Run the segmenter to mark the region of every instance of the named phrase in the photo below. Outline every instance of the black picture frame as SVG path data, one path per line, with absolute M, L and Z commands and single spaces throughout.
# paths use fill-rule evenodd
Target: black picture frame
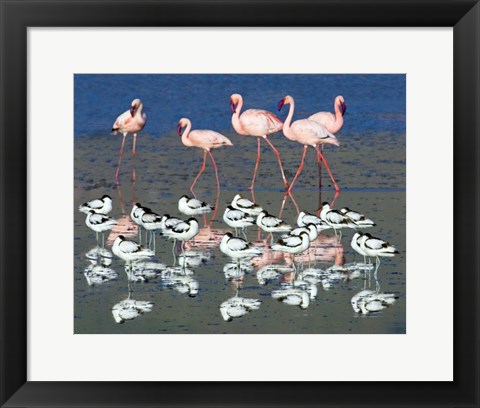
M 98 407 L 103 406 L 128 407 L 181 406 L 272 407 L 276 406 L 369 407 L 373 406 L 410 407 L 424 406 L 447 407 L 479 407 L 479 239 L 479 144 L 480 6 L 476 0 L 389 1 L 385 0 L 281 0 L 219 1 L 199 0 L 173 1 L 151 0 L 127 1 L 96 1 L 0 0 L 1 25 L 0 128 L 0 251 L 1 328 L 0 339 L 0 402 L 3 407 L 44 407 L 53 406 Z M 453 27 L 454 35 L 454 314 L 454 382 L 240 382 L 124 382 L 31 382 L 27 381 L 27 171 L 27 28 L 40 26 L 55 27 L 212 26 L 271 26 Z M 435 147 L 434 137 L 432 136 L 432 151 Z

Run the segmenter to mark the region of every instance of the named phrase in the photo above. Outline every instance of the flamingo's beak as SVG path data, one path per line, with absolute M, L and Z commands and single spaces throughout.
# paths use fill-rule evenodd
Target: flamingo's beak
M 135 115 L 136 106 L 134 104 L 132 107 L 131 105 L 130 113 L 132 117 Z
M 234 103 L 233 100 L 230 99 L 230 107 L 233 113 L 236 113 L 236 108 Z
M 182 127 L 180 123 L 178 123 L 177 128 L 177 132 L 180 137 L 181 135 L 181 131 Z
M 346 103 L 341 102 L 340 106 L 342 115 L 343 117 L 345 113 L 347 108 L 345 104 Z
M 278 110 L 280 111 L 284 105 L 284 99 L 283 99 L 279 101 L 278 104 Z

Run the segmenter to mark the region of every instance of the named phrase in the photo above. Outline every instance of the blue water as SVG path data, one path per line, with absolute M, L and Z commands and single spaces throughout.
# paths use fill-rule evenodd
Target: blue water
M 167 75 L 77 74 L 74 81 L 75 97 L 75 136 L 95 136 L 108 134 L 116 117 L 129 108 L 132 100 L 137 97 L 142 99 L 148 119 L 144 132 L 156 137 L 174 131 L 180 117 L 189 117 L 194 127 L 222 131 L 233 131 L 230 120 L 229 96 L 233 93 L 241 93 L 244 99 L 244 109 L 253 108 L 268 109 L 284 119 L 288 112 L 288 106 L 278 113 L 277 102 L 288 94 L 294 97 L 296 103 L 294 120 L 304 118 L 318 111 L 333 111 L 334 96 L 343 95 L 347 106 L 346 121 L 341 133 L 405 133 L 406 119 L 406 76 L 402 74 L 372 75 L 296 75 L 292 74 L 270 75 L 231 74 L 227 75 L 209 74 Z

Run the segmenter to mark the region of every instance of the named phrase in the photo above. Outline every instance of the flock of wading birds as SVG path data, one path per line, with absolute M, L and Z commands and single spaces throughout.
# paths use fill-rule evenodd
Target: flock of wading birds
M 241 95 L 233 94 L 230 98 L 233 128 L 241 135 L 256 136 L 258 141 L 258 153 L 251 187 L 253 187 L 260 159 L 260 143 L 261 137 L 270 145 L 277 157 L 280 170 L 287 192 L 291 190 L 303 167 L 307 147 L 312 146 L 316 149 L 319 166 L 324 162 L 336 191 L 340 190 L 319 147 L 326 143 L 340 146 L 334 134 L 341 129 L 346 108 L 343 96 L 335 98 L 335 113 L 319 112 L 307 118 L 291 123 L 294 111 L 294 99 L 288 95 L 278 103 L 279 110 L 286 104 L 290 104 L 290 110 L 284 123 L 272 113 L 264 110 L 250 109 L 240 114 L 243 103 Z M 237 194 L 223 213 L 223 221 L 235 231 L 235 236 L 229 232 L 224 235 L 220 243 L 220 250 L 236 261 L 238 269 L 242 259 L 249 260 L 262 255 L 262 249 L 247 241 L 245 229 L 254 225 L 271 235 L 271 250 L 291 254 L 293 267 L 296 272 L 295 256 L 309 249 L 311 242 L 315 241 L 322 230 L 333 229 L 337 237 L 343 228 L 360 229 L 375 227 L 374 222 L 359 212 L 345 208 L 338 210 L 332 209 L 328 203 L 323 203 L 319 216 L 302 211 L 298 213 L 297 225 L 293 227 L 280 218 L 270 214 L 259 205 Z M 129 216 L 139 226 L 140 242 L 142 228 L 146 230 L 148 248 L 119 234 L 113 243 L 112 250 L 115 255 L 126 262 L 126 270 L 132 272 L 132 264 L 153 257 L 155 253 L 155 232 L 174 240 L 173 251 L 175 257 L 176 241 L 181 241 L 183 255 L 186 242 L 195 238 L 199 231 L 199 222 L 193 217 L 214 211 L 213 205 L 185 195 L 178 200 L 178 210 L 191 218 L 184 220 L 166 214 L 162 216 L 136 202 Z M 204 149 L 204 161 L 190 188 L 192 189 L 205 168 L 206 154 L 210 155 L 215 170 L 217 186 L 219 190 L 218 169 L 210 149 L 233 145 L 228 138 L 212 130 L 191 130 L 191 121 L 183 117 L 178 123 L 177 131 L 185 146 Z M 284 136 L 304 145 L 302 160 L 292 183 L 288 184 L 283 171 L 280 154 L 267 137 L 283 129 Z M 98 233 L 102 234 L 102 247 L 104 247 L 104 232 L 110 230 L 118 222 L 107 215 L 112 209 L 112 200 L 108 195 L 85 203 L 78 208 L 86 215 L 85 224 L 97 234 L 97 245 L 99 241 Z M 133 134 L 133 144 L 132 155 L 135 156 L 136 134 L 144 128 L 146 119 L 141 99 L 134 99 L 130 109 L 119 116 L 113 126 L 113 131 L 122 133 L 123 137 L 116 174 L 117 184 L 125 139 L 129 133 Z M 393 245 L 368 233 L 355 232 L 351 241 L 352 248 L 364 258 L 363 268 L 369 268 L 366 258 L 374 257 L 376 261 L 375 275 L 380 263 L 380 257 L 393 257 L 398 252 Z M 274 234 L 281 234 L 280 238 L 274 243 Z M 240 229 L 245 239 L 237 235 Z

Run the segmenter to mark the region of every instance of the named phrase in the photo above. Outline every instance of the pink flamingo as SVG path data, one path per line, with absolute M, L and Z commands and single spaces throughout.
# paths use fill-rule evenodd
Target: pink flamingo
M 298 120 L 292 123 L 291 123 L 294 111 L 294 100 L 291 96 L 287 95 L 278 103 L 278 108 L 280 111 L 283 105 L 290 104 L 290 107 L 288 115 L 284 123 L 283 130 L 284 135 L 289 139 L 300 143 L 304 145 L 304 149 L 301 161 L 296 174 L 288 190 L 289 193 L 303 168 L 307 147 L 311 146 L 315 148 L 317 152 L 317 159 L 319 163 L 324 162 L 331 179 L 335 187 L 336 191 L 340 190 L 332 174 L 328 163 L 321 152 L 318 146 L 328 143 L 339 146 L 339 143 L 335 136 L 326 129 L 323 125 L 308 119 Z
M 270 146 L 276 155 L 277 159 L 285 186 L 288 190 L 288 183 L 284 174 L 283 168 L 279 151 L 273 145 L 268 138 L 268 136 L 281 130 L 283 126 L 282 122 L 277 116 L 270 112 L 265 110 L 249 109 L 240 114 L 243 104 L 243 97 L 239 94 L 232 94 L 230 97 L 230 106 L 233 113 L 231 121 L 236 132 L 242 135 L 257 137 L 257 157 L 252 182 L 250 187 L 253 191 L 256 176 L 260 160 L 261 149 L 260 144 L 260 137 L 263 137 Z
M 142 101 L 138 98 L 132 101 L 130 109 L 118 116 L 112 127 L 113 134 L 117 134 L 117 132 L 123 133 L 123 138 L 116 173 L 116 182 L 118 185 L 119 170 L 123 154 L 123 150 L 126 136 L 130 133 L 133 134 L 133 140 L 132 157 L 135 158 L 136 150 L 136 141 L 137 133 L 143 129 L 146 123 L 147 118 L 146 114 L 142 112 L 143 106 Z M 136 178 L 135 167 L 132 173 L 133 182 Z
M 340 95 L 335 98 L 334 103 L 334 108 L 335 114 L 328 112 L 318 112 L 310 116 L 308 119 L 319 123 L 324 126 L 330 132 L 335 134 L 342 128 L 344 121 L 343 117 L 346 111 L 346 107 L 343 96 Z M 321 179 L 321 162 L 319 162 L 319 175 Z M 323 145 L 322 150 L 323 152 Z M 321 187 L 321 180 L 320 185 Z
M 209 154 L 215 169 L 217 185 L 217 191 L 219 192 L 220 188 L 217 165 L 210 150 L 214 148 L 219 148 L 223 146 L 234 146 L 228 138 L 217 132 L 210 130 L 191 130 L 191 121 L 186 118 L 181 118 L 177 127 L 177 132 L 181 139 L 183 144 L 188 147 L 197 147 L 204 150 L 204 154 L 203 163 L 198 174 L 195 178 L 190 188 L 193 193 L 193 188 L 205 168 L 206 162 L 206 154 Z M 182 133 L 182 128 L 186 127 L 186 129 Z
M 340 95 L 335 98 L 334 104 L 334 108 L 335 114 L 328 112 L 318 112 L 310 116 L 308 119 L 316 122 L 324 126 L 329 132 L 334 134 L 338 132 L 342 127 L 344 123 L 344 115 L 346 111 L 346 107 L 343 96 Z

